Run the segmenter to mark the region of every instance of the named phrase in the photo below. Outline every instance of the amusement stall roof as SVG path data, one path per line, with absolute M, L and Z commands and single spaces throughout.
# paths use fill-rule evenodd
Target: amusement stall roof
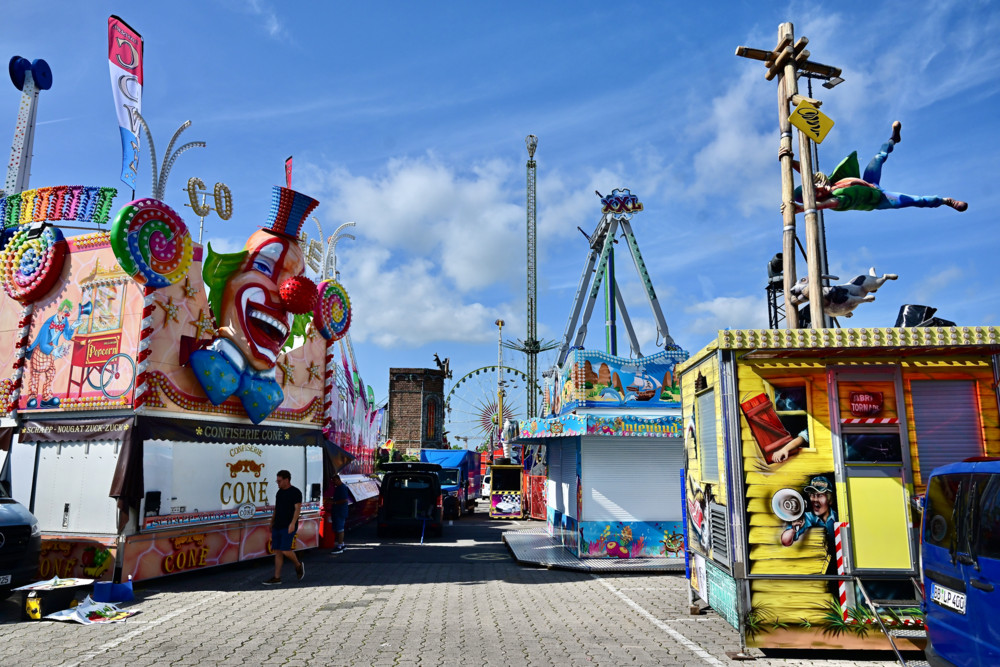
M 718 338 L 682 365 L 688 367 L 706 354 L 718 350 L 746 350 L 741 359 L 765 359 L 819 357 L 829 358 L 834 357 L 852 358 L 881 356 L 904 357 L 923 355 L 951 356 L 1000 354 L 1000 327 L 977 326 L 969 327 L 850 328 L 836 329 L 797 329 L 727 330 L 719 331 Z
M 520 422 L 516 441 L 522 441 L 531 439 L 554 438 L 588 435 L 623 436 L 628 437 L 680 437 L 682 430 L 680 416 L 664 416 L 652 418 L 643 418 L 630 415 L 602 416 L 591 414 L 580 415 L 574 414 L 566 414 L 557 417 L 525 420 Z

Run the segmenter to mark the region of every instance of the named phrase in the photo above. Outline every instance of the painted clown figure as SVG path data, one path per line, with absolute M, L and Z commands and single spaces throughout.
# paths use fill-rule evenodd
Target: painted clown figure
M 69 316 L 73 303 L 65 298 L 60 304 L 55 315 L 50 316 L 41 326 L 37 335 L 26 351 L 30 375 L 27 408 L 54 408 L 60 405 L 59 397 L 52 396 L 52 383 L 56 372 L 54 360 L 63 357 L 67 351 L 67 343 L 60 344 L 60 339 L 67 341 L 72 340 L 80 323 L 80 318 L 70 324 Z M 41 378 L 40 394 L 38 385 Z
M 203 272 L 204 283 L 209 287 L 209 303 L 217 323 L 218 337 L 206 348 L 192 352 L 189 364 L 209 400 L 215 405 L 220 405 L 233 395 L 239 399 L 252 422 L 261 423 L 283 402 L 284 394 L 274 374 L 277 358 L 292 329 L 293 315 L 311 312 L 316 298 L 316 286 L 304 275 L 305 259 L 296 239 L 300 228 L 310 212 L 319 204 L 316 200 L 287 188 L 276 186 L 273 192 L 272 205 L 267 225 L 250 236 L 241 252 L 226 254 L 215 253 L 209 245 Z

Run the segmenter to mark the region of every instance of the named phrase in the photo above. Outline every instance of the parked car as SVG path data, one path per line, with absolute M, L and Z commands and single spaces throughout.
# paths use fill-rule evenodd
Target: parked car
M 26 508 L 11 498 L 5 485 L 0 482 L 0 599 L 6 598 L 11 589 L 37 580 L 41 542 L 41 532 L 37 520 Z
M 1000 624 L 996 620 L 1000 610 L 1000 458 L 978 457 L 936 468 L 928 481 L 922 521 L 922 580 L 924 585 L 927 634 L 926 656 L 930 665 L 957 666 L 1000 665 Z
M 390 528 L 415 528 L 434 536 L 440 536 L 442 532 L 443 502 L 439 474 L 442 466 L 432 463 L 402 462 L 382 465 L 384 472 L 380 488 L 377 527 L 377 534 L 382 537 Z
M 488 471 L 483 477 L 481 486 L 480 497 L 487 499 L 490 499 L 492 476 Z

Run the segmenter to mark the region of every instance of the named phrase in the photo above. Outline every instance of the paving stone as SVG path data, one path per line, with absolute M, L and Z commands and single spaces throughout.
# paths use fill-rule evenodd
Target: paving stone
M 724 651 L 739 649 L 739 635 L 718 614 L 687 615 L 686 580 L 674 574 L 615 575 L 526 568 L 515 563 L 499 543 L 499 523 L 476 517 L 448 527 L 455 535 L 474 534 L 476 538 L 445 540 L 420 547 L 398 540 L 379 546 L 370 525 L 348 535 L 354 550 L 332 559 L 321 551 L 306 552 L 307 579 L 275 590 L 260 585 L 270 574 L 272 563 L 268 560 L 141 583 L 134 606 L 143 613 L 119 625 L 93 626 L 46 622 L 18 622 L 19 609 L 14 598 L 0 602 L 0 652 L 6 664 L 127 664 L 138 665 L 195 664 L 311 666 L 340 665 L 404 665 L 408 667 L 461 664 L 486 665 L 709 665 L 649 618 L 669 627 L 725 665 L 732 663 Z M 889 655 L 854 654 L 828 659 L 820 651 L 790 660 L 757 652 L 755 667 L 790 666 L 808 661 L 811 667 L 888 667 L 895 664 Z M 467 560 L 460 556 L 492 550 L 505 560 Z

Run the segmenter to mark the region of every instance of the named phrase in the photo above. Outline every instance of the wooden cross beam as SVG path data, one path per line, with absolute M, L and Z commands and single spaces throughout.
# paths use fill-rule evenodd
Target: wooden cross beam
M 798 95 L 797 78 L 799 71 L 818 74 L 832 78 L 841 76 L 841 69 L 808 60 L 811 53 L 805 48 L 809 42 L 806 37 L 794 38 L 794 27 L 790 22 L 779 25 L 777 46 L 770 51 L 741 46 L 736 49 L 736 56 L 764 62 L 766 69 L 765 80 L 778 79 L 779 153 L 782 177 L 783 261 L 783 280 L 786 322 L 789 329 L 799 328 L 797 310 L 791 299 L 791 291 L 797 281 L 795 261 L 796 221 L 795 217 L 793 152 L 789 105 L 806 101 L 818 108 L 822 102 Z M 799 131 L 799 168 L 802 175 L 802 204 L 804 213 L 811 327 L 822 328 L 824 321 L 822 293 L 820 235 L 815 193 L 812 177 L 813 169 L 810 139 Z

